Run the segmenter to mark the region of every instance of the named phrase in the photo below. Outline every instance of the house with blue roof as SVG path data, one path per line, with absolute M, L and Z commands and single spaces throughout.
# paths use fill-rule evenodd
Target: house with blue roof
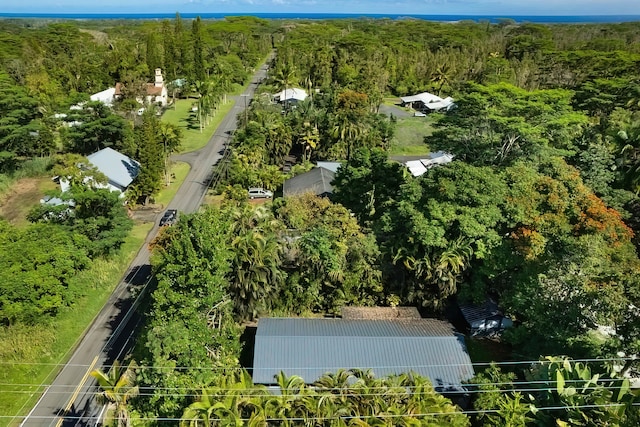
M 87 157 L 89 163 L 93 166 L 107 178 L 107 184 L 97 184 L 96 187 L 100 188 L 104 188 L 121 193 L 125 192 L 127 188 L 139 174 L 141 168 L 140 163 L 121 153 L 111 148 L 105 148 L 92 154 Z M 69 187 L 69 183 L 62 179 L 60 181 L 62 192 L 67 191 Z M 91 181 L 91 177 L 86 177 L 85 182 Z

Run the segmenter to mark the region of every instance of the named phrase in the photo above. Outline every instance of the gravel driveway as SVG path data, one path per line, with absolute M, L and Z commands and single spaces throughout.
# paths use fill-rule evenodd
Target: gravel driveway
M 397 118 L 401 118 L 412 117 L 414 113 L 407 112 L 407 111 L 396 106 L 395 105 L 381 104 L 379 108 L 379 113 L 382 114 L 389 115 L 393 114 L 393 116 Z

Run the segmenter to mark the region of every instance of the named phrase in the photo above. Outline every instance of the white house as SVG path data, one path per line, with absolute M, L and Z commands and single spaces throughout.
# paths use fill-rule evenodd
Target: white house
M 163 107 L 167 105 L 168 101 L 168 92 L 163 80 L 162 72 L 160 68 L 155 68 L 155 77 L 153 83 L 147 83 L 146 88 L 146 98 L 147 104 L 159 104 L 163 106 Z
M 164 84 L 161 68 L 156 68 L 155 71 L 154 83 L 146 83 L 145 88 L 146 93 L 144 98 L 140 97 L 135 99 L 141 104 L 158 104 L 164 107 L 168 104 L 169 97 L 167 88 Z M 122 90 L 124 85 L 121 83 L 116 83 L 114 95 L 116 99 L 123 96 Z
M 113 87 L 94 94 L 90 96 L 90 101 L 98 101 L 110 107 L 113 105 L 116 89 L 117 88 Z
M 427 158 L 415 160 L 410 160 L 405 162 L 405 165 L 413 176 L 420 176 L 426 172 L 429 169 L 436 166 L 445 164 L 450 163 L 453 159 L 455 157 L 451 154 L 441 151 L 438 152 L 430 153 Z
M 304 89 L 296 88 L 288 88 L 273 95 L 274 100 L 281 103 L 290 102 L 299 102 L 303 101 L 307 98 L 308 94 Z
M 107 184 L 96 184 L 95 187 L 108 189 L 111 191 L 116 191 L 123 194 L 127 188 L 138 175 L 140 171 L 140 163 L 119 152 L 110 148 L 105 148 L 88 156 L 89 163 L 107 177 Z M 69 182 L 64 179 L 60 179 L 61 190 L 64 192 L 69 189 Z M 83 182 L 88 183 L 92 181 L 92 177 L 86 177 Z
M 452 97 L 443 98 L 427 92 L 423 92 L 416 95 L 401 97 L 402 106 L 408 106 L 416 110 L 426 112 L 439 111 L 443 110 L 448 111 L 454 105 L 454 101 Z

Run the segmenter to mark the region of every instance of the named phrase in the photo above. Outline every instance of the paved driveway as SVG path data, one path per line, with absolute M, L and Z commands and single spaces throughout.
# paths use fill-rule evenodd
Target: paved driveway
M 387 115 L 392 115 L 397 118 L 401 118 L 412 117 L 414 113 L 411 113 L 395 105 L 381 104 L 379 108 L 379 113 Z

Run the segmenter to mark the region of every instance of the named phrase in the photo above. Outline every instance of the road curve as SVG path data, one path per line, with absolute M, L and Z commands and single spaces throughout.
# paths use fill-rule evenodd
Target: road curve
M 36 405 L 22 421 L 20 426 L 95 426 L 99 420 L 101 407 L 93 402 L 97 389 L 95 381 L 88 373 L 92 370 L 111 363 L 119 358 L 121 349 L 130 345 L 129 340 L 141 317 L 136 312 L 137 305 L 134 298 L 151 278 L 148 245 L 158 232 L 157 221 L 125 276 L 87 330 L 67 363 L 59 373 L 51 385 L 47 386 Z M 179 155 L 178 159 L 188 161 L 191 166 L 190 172 L 168 207 L 190 214 L 198 210 L 207 192 L 214 166 L 222 157 L 230 136 L 236 128 L 236 119 L 238 114 L 242 113 L 253 97 L 256 88 L 266 76 L 267 66 L 263 65 L 255 73 L 249 86 L 241 96 L 231 97 L 235 104 L 231 111 L 226 115 L 205 147 L 195 152 Z

